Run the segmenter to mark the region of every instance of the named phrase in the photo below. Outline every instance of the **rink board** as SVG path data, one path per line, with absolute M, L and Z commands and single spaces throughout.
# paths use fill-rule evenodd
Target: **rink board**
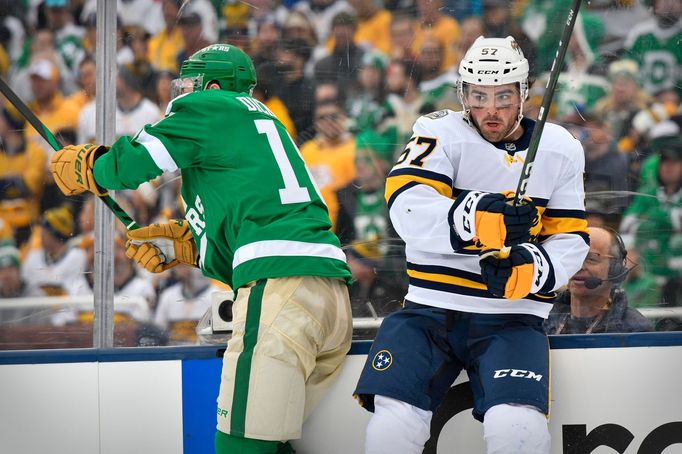
M 124 453 L 203 454 L 212 452 L 216 405 L 215 400 L 219 383 L 221 361 L 216 356 L 216 347 L 185 347 L 181 348 L 155 348 L 60 350 L 0 352 L 0 454 L 117 454 Z M 627 335 L 552 337 L 551 453 L 571 453 L 674 454 L 682 451 L 682 333 L 646 333 Z M 303 438 L 296 443 L 298 454 L 345 454 L 362 453 L 365 426 L 370 416 L 352 399 L 352 391 L 369 349 L 369 342 L 355 342 L 339 379 L 305 425 Z M 438 435 L 426 448 L 428 453 L 483 453 L 482 426 L 471 417 L 470 396 L 464 377 L 459 378 L 434 422 L 432 431 Z

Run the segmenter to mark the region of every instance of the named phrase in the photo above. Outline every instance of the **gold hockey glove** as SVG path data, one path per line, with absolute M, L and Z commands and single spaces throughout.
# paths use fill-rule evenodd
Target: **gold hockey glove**
M 171 220 L 167 223 L 154 224 L 127 232 L 126 255 L 150 272 L 159 273 L 175 266 L 180 263 L 197 267 L 197 249 L 188 223 L 184 220 Z
M 88 191 L 100 196 L 107 194 L 107 190 L 99 187 L 95 181 L 93 173 L 94 161 L 109 149 L 107 147 L 90 144 L 84 144 L 82 145 L 68 145 L 52 155 L 50 166 L 50 170 L 57 185 L 64 194 L 68 196 L 76 195 Z

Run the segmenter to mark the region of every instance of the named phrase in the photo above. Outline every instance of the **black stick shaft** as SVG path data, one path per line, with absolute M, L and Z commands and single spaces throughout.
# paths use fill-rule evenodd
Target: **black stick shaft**
M 552 99 L 563 64 L 565 56 L 581 3 L 581 0 L 574 0 L 566 21 L 564 27 L 557 51 L 550 70 L 550 74 L 537 119 L 531 138 L 514 199 L 514 206 L 518 205 L 526 192 L 528 180 L 531 174 L 533 165 L 537 152 L 541 136 L 551 104 Z
M 51 146 L 55 151 L 59 151 L 63 146 L 53 133 L 49 130 L 8 85 L 3 78 L 0 78 L 0 91 L 19 112 Z M 140 227 L 119 205 L 110 195 L 98 196 L 108 207 L 119 220 L 123 223 L 127 230 L 133 230 Z

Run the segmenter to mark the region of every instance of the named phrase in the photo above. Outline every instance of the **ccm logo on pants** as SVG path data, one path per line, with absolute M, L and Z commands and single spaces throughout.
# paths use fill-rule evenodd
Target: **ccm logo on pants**
M 521 378 L 535 379 L 537 381 L 541 381 L 543 375 L 538 375 L 531 371 L 515 369 L 501 369 L 499 370 L 495 370 L 493 379 L 508 377 Z

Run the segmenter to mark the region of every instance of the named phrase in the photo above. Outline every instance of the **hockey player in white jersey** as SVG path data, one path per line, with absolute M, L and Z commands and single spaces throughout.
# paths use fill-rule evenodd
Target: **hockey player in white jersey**
M 516 207 L 509 202 L 517 186 L 535 122 L 522 116 L 523 103 L 528 93 L 528 62 L 513 38 L 477 38 L 460 63 L 462 113 L 443 109 L 417 119 L 412 137 L 387 178 L 386 197 L 392 223 L 406 244 L 407 272 L 410 282 L 403 309 L 386 318 L 377 334 L 355 392 L 361 404 L 373 413 L 366 431 L 366 453 L 421 453 L 429 437 L 431 416 L 460 372 L 466 369 L 474 395 L 474 417 L 482 421 L 488 454 L 549 454 L 549 347 L 541 325 L 552 307 L 553 292 L 565 284 L 580 267 L 589 247 L 583 200 L 584 159 L 581 144 L 562 127 L 550 123 L 545 126 L 527 188 L 527 202 Z M 481 253 L 510 246 L 509 258 Z

